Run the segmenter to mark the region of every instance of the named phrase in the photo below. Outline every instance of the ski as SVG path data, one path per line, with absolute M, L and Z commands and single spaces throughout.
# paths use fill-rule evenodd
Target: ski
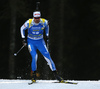
M 66 81 L 65 84 L 79 84 L 75 82 L 70 82 Z
M 28 85 L 30 85 L 35 83 L 37 82 L 32 82 L 28 83 Z
M 33 80 L 29 83 L 27 84 L 30 85 L 37 82 L 35 81 L 37 80 Z
M 73 84 L 77 85 L 79 83 L 74 82 L 70 82 L 67 81 L 63 82 L 50 82 L 53 83 L 60 83 L 69 84 Z M 29 83 L 27 84 L 29 85 L 37 83 L 40 83 L 38 82 L 31 82 Z
M 71 82 L 66 81 L 64 82 L 52 82 L 55 83 L 59 83 L 70 84 L 76 84 L 77 85 L 79 83 Z

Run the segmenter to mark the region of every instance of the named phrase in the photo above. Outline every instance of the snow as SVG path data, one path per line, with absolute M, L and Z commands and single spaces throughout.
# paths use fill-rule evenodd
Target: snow
M 55 80 L 37 80 L 38 83 L 35 83 L 31 85 L 28 85 L 28 83 L 32 81 L 28 80 L 10 80 L 0 79 L 0 89 L 100 89 L 100 81 L 74 81 L 68 80 L 71 82 L 78 82 L 78 84 L 77 85 L 71 84 L 57 83 L 51 83 L 57 81 Z

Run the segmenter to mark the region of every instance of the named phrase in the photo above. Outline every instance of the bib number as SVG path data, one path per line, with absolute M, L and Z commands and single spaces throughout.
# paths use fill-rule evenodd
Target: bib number
M 38 35 L 40 33 L 38 32 L 31 32 L 34 34 Z

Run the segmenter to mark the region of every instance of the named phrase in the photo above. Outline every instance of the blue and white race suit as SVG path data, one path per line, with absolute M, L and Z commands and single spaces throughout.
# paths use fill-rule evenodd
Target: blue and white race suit
M 32 57 L 32 61 L 31 65 L 32 71 L 36 71 L 37 69 L 37 51 L 36 53 L 37 49 L 38 49 L 44 57 L 48 64 L 51 70 L 54 71 L 56 70 L 55 64 L 54 63 L 50 56 L 50 54 L 46 46 L 45 42 L 43 38 L 43 33 L 45 29 L 45 32 L 46 36 L 49 36 L 49 28 L 48 21 L 46 19 L 40 18 L 40 21 L 37 25 L 34 21 L 34 19 L 30 19 L 28 20 L 22 25 L 20 31 L 21 29 L 21 37 L 24 38 L 25 38 L 25 30 L 28 29 L 27 42 L 29 51 Z

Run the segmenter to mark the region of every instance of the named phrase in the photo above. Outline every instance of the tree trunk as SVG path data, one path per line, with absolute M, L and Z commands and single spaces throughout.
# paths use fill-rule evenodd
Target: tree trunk
M 62 67 L 63 63 L 62 65 L 63 53 L 63 37 L 64 23 L 64 0 L 58 0 L 60 1 L 54 0 L 50 0 L 50 8 L 49 12 L 50 16 L 49 15 L 50 21 L 50 29 L 51 33 L 50 31 L 50 37 L 52 42 L 52 46 L 51 44 L 53 51 L 52 52 L 55 63 L 56 61 L 56 66 L 59 71 L 63 70 L 62 69 Z
M 12 1 L 14 0 L 10 0 L 10 4 L 11 14 L 11 20 L 10 25 L 11 23 L 10 28 L 10 45 L 9 50 L 10 48 L 9 57 L 9 78 L 15 78 L 15 59 L 13 53 L 14 55 L 15 42 L 15 38 L 16 24 L 16 0 Z
M 63 34 L 64 30 L 64 0 L 60 0 L 60 11 L 58 12 L 60 12 L 59 16 L 60 14 L 59 22 L 60 20 L 59 24 L 60 22 L 59 30 L 60 28 L 59 32 L 58 36 L 59 35 L 58 48 L 59 49 L 58 54 L 59 61 L 58 62 L 60 73 L 62 70 L 63 62 L 62 64 L 63 56 L 63 44 L 64 46 L 63 42 L 64 36 L 63 38 L 64 34 L 63 36 L 64 32 Z

